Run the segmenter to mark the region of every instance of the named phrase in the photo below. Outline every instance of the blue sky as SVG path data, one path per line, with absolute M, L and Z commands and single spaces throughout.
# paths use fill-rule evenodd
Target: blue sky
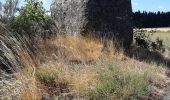
M 43 2 L 44 7 L 48 10 L 50 10 L 50 7 L 52 0 L 39 0 Z M 23 5 L 23 1 L 25 0 L 20 0 L 20 5 Z
M 170 0 L 132 0 L 132 3 L 133 11 L 139 11 L 137 10 L 144 11 L 150 11 L 154 12 L 161 11 L 166 11 L 164 12 L 170 11 Z M 40 0 L 43 1 L 44 5 L 44 7 L 48 10 L 50 9 L 51 1 L 53 0 Z M 22 5 L 24 0 L 19 0 L 21 1 L 20 5 Z M 6 0 L 1 0 L 4 1 Z
M 150 11 L 154 12 L 161 11 L 166 11 L 164 12 L 170 11 L 170 0 L 132 0 L 132 3 L 133 11 L 139 11 L 137 10 L 144 11 Z M 42 0 L 44 3 L 45 8 L 50 9 L 51 0 Z
M 44 7 L 48 10 L 50 9 L 50 7 L 52 0 L 39 0 L 43 2 Z M 23 6 L 25 0 L 19 0 L 19 5 L 20 7 Z M 6 0 L 1 0 L 0 1 L 2 1 L 3 4 Z
M 133 11 L 139 11 L 137 10 L 144 11 L 150 11 L 154 12 L 159 11 L 166 11 L 164 12 L 170 11 L 170 0 L 132 0 Z

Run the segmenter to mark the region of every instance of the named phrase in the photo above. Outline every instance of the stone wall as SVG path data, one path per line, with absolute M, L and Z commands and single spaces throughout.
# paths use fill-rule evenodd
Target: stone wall
M 132 15 L 131 0 L 53 0 L 52 7 L 52 16 L 58 28 L 58 31 L 62 33 L 75 34 L 73 35 L 86 34 L 94 34 L 97 36 L 104 38 L 111 39 L 116 38 L 123 42 L 125 45 L 129 45 L 132 42 L 133 38 L 132 19 Z

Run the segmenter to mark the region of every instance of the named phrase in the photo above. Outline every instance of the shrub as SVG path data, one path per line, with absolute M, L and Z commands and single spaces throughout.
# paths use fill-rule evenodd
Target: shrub
M 4 2 L 1 2 L 2 0 L 0 2 L 0 22 L 4 23 L 5 24 L 9 24 L 11 20 L 15 17 L 16 13 L 18 10 L 18 8 L 19 0 L 4 0 Z
M 47 34 L 44 32 L 48 32 L 49 33 L 52 21 L 50 17 L 47 14 L 46 16 L 46 12 L 44 8 L 43 7 L 43 3 L 38 0 L 25 0 L 26 4 L 24 7 L 22 7 L 20 11 L 18 16 L 13 20 L 11 24 L 11 28 L 16 32 L 20 34 L 25 35 L 23 34 L 27 35 L 32 38 L 32 37 L 36 36 L 39 32 L 44 35 Z
M 163 43 L 163 42 L 164 41 L 159 38 L 157 38 L 157 39 L 153 41 L 151 38 L 156 31 L 154 30 L 152 30 L 147 33 L 147 30 L 140 29 L 136 29 L 134 32 L 134 36 L 135 44 L 140 47 L 143 48 L 155 51 L 158 51 L 163 53 L 165 50 Z

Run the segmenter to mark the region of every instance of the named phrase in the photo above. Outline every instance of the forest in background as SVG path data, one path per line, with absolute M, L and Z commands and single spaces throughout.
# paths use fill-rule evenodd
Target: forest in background
M 170 12 L 159 12 L 161 11 L 155 12 L 150 12 L 142 11 L 144 12 L 138 11 L 133 13 L 133 18 L 134 28 L 153 28 L 166 27 L 170 27 Z

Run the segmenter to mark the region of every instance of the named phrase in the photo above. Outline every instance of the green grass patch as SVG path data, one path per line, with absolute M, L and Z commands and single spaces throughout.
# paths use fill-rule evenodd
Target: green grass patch
M 131 73 L 127 71 L 127 72 L 122 71 L 121 67 L 117 66 L 113 64 L 107 64 L 103 66 L 97 66 L 96 71 L 98 75 L 99 80 L 100 80 L 99 84 L 95 88 L 91 89 L 88 90 L 87 95 L 87 99 L 96 100 L 117 100 L 115 99 L 124 100 L 136 100 L 143 97 L 144 96 L 148 93 L 150 84 L 149 83 L 149 76 L 148 72 L 143 72 L 145 73 L 140 74 L 136 72 Z

